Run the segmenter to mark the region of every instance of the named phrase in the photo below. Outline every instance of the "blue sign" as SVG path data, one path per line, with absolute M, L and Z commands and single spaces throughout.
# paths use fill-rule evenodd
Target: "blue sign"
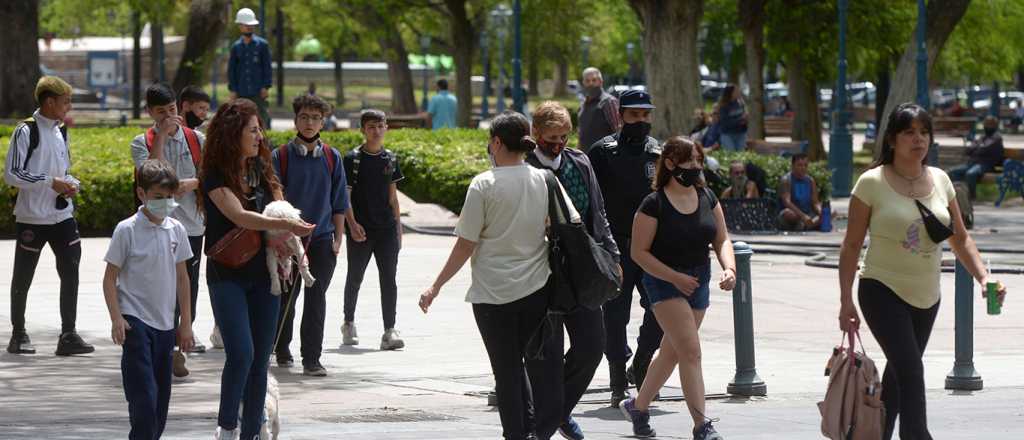
M 94 51 L 88 53 L 88 61 L 87 65 L 88 83 L 90 88 L 105 88 L 116 87 L 119 83 L 118 67 L 119 53 L 115 51 Z

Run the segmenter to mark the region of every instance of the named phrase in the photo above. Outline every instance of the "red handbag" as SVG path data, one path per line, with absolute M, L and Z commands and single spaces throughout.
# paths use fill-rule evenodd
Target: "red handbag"
M 258 231 L 237 227 L 230 231 L 218 241 L 206 252 L 207 256 L 219 264 L 231 269 L 241 269 L 263 248 L 262 233 Z

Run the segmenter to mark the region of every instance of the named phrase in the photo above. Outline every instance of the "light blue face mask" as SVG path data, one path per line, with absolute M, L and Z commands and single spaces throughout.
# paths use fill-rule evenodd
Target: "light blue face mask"
M 167 217 L 177 209 L 180 205 L 172 198 L 167 198 L 165 199 L 154 199 L 146 201 L 145 206 L 150 213 L 155 216 L 162 219 Z

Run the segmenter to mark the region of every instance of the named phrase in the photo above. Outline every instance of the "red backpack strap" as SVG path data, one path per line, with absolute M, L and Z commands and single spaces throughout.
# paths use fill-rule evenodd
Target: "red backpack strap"
M 199 172 L 201 164 L 201 148 L 197 134 L 191 129 L 184 126 L 180 127 L 183 131 L 192 159 L 195 168 L 197 173 Z
M 152 154 L 154 140 L 155 142 L 156 132 L 151 126 L 145 133 L 145 143 L 146 147 L 150 154 Z
M 287 163 L 288 159 L 287 148 L 288 144 L 283 144 L 278 147 L 277 152 L 277 156 L 279 168 L 279 175 L 282 185 L 286 185 L 287 179 Z
M 335 162 L 334 151 L 328 144 L 321 142 L 323 152 L 325 159 L 329 178 L 333 173 Z

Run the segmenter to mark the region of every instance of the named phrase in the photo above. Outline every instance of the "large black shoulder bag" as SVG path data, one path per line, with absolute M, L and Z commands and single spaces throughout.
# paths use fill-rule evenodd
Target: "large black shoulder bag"
M 621 286 L 621 279 L 617 270 L 618 261 L 614 255 L 598 245 L 588 233 L 583 223 L 572 223 L 561 187 L 554 175 L 550 172 L 545 175 L 548 190 L 550 227 L 548 231 L 549 249 L 549 261 L 552 273 L 549 285 L 549 313 L 568 314 L 581 307 L 596 311 L 607 301 L 617 296 Z

